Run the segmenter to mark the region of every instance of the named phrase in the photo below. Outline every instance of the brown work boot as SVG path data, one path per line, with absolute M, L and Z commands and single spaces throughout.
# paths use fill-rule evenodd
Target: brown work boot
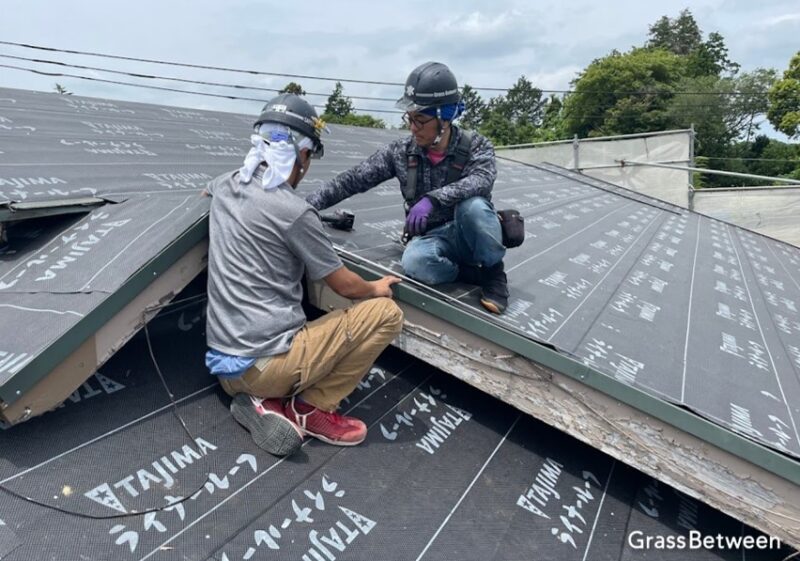
M 326 412 L 293 397 L 286 407 L 286 413 L 291 420 L 298 425 L 305 434 L 312 436 L 330 444 L 342 446 L 353 446 L 363 442 L 367 434 L 367 428 L 364 422 L 356 418 L 342 415 L 335 412 Z
M 235 420 L 249 431 L 255 443 L 265 451 L 278 456 L 290 455 L 299 449 L 303 440 L 303 434 L 299 427 L 285 415 L 282 399 L 264 399 L 242 393 L 234 395 L 230 409 Z

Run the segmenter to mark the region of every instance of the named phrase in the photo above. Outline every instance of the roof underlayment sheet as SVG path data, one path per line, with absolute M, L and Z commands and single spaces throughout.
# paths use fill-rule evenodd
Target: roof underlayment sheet
M 745 445 L 776 464 L 782 476 L 797 483 L 800 452 L 800 249 L 651 198 L 553 166 L 536 166 L 500 161 L 493 200 L 497 208 L 517 207 L 526 218 L 526 243 L 506 256 L 512 299 L 507 313 L 497 318 L 481 311 L 476 287 L 456 284 L 440 286 L 428 295 L 459 308 L 494 329 L 500 341 L 508 333 L 532 348 L 550 348 L 567 362 L 652 399 L 672 404 L 720 427 L 721 444 Z M 15 402 L 45 373 L 48 355 L 66 339 L 78 342 L 97 329 L 96 311 L 103 308 L 156 257 L 187 232 L 202 230 L 208 202 L 198 194 L 209 178 L 239 165 L 247 148 L 252 118 L 245 116 L 0 89 L 0 202 L 13 203 L 95 197 L 110 201 L 83 214 L 31 227 L 10 227 L 9 244 L 0 257 L 0 401 Z M 403 217 L 399 188 L 391 182 L 339 204 L 356 214 L 356 229 L 350 233 L 328 230 L 343 254 L 377 269 L 399 270 Z M 335 133 L 326 139 L 326 158 L 315 162 L 299 191 L 303 195 L 400 134 L 394 131 L 332 127 Z M 128 528 L 118 525 L 108 528 L 112 538 L 129 544 Z M 235 463 L 215 467 L 218 478 L 246 467 Z M 268 524 L 255 547 L 276 539 Z M 145 531 L 162 534 L 160 525 L 145 517 Z M 222 412 L 214 422 L 229 423 Z M 5 528 L 0 524 L 0 552 Z M 282 521 L 271 523 L 280 534 Z
M 222 561 L 261 559 L 362 560 L 489 560 L 533 559 L 559 561 L 592 559 L 627 560 L 651 554 L 660 559 L 671 552 L 642 549 L 648 537 L 760 536 L 758 532 L 395 349 L 385 352 L 342 408 L 364 419 L 371 428 L 366 442 L 355 448 L 338 448 L 309 439 L 297 455 L 282 461 L 259 450 L 227 411 L 230 400 L 203 366 L 205 302 L 189 299 L 205 290 L 202 277 L 148 325 L 153 353 L 190 434 L 183 430 L 151 361 L 144 332 L 138 334 L 55 411 L 0 432 L 0 485 L 43 504 L 36 504 L 0 491 L 0 560 L 27 561 L 31 559 L 144 560 L 192 559 Z M 769 549 L 746 551 L 717 549 L 683 552 L 675 558 L 758 561 L 780 559 L 792 552 L 774 541 Z M 160 509 L 145 515 L 124 515 L 150 509 Z
M 501 161 L 493 198 L 496 208 L 518 208 L 526 219 L 526 243 L 508 252 L 505 262 L 512 292 L 508 311 L 498 318 L 484 313 L 477 304 L 479 289 L 463 285 L 438 286 L 439 293 L 475 307 L 475 314 L 527 338 L 554 346 L 558 352 L 614 379 L 681 406 L 764 445 L 794 457 L 800 457 L 800 308 L 800 249 L 748 231 L 560 168 L 532 167 Z M 379 187 L 377 197 L 356 197 L 339 204 L 357 215 L 355 233 L 330 232 L 332 238 L 343 250 L 398 271 L 402 247 L 397 242 L 404 220 L 396 198 L 396 186 Z

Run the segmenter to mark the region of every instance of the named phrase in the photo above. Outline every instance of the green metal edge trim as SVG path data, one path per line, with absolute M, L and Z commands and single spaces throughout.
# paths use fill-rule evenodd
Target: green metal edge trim
M 550 368 L 662 421 L 791 482 L 800 485 L 800 462 L 758 443 L 743 437 L 688 410 L 653 396 L 639 389 L 621 382 L 568 357 L 552 349 L 503 328 L 437 298 L 402 283 L 394 286 L 396 298 L 423 310 L 544 366 Z M 377 279 L 383 275 L 343 257 L 349 267 L 368 279 Z
M 4 385 L 0 386 L 0 400 L 10 405 L 19 399 L 38 382 L 45 377 L 87 339 L 93 335 L 148 286 L 157 276 L 162 274 L 193 247 L 208 236 L 208 215 L 206 214 L 186 230 L 177 238 L 127 280 L 120 288 L 110 295 L 42 352 Z

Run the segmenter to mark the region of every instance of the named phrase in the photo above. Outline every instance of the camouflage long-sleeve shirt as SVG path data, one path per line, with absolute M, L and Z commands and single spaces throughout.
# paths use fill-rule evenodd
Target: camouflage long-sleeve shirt
M 318 210 L 326 209 L 355 194 L 365 192 L 395 176 L 404 188 L 407 178 L 408 146 L 420 156 L 415 202 L 425 195 L 434 201 L 434 208 L 428 222 L 429 229 L 453 220 L 454 208 L 458 202 L 478 195 L 491 200 L 491 194 L 496 175 L 494 148 L 489 140 L 477 133 L 473 133 L 469 160 L 465 165 L 459 180 L 445 185 L 448 168 L 454 157 L 462 131 L 453 125 L 446 157 L 438 165 L 433 165 L 424 149 L 418 146 L 411 136 L 397 140 L 383 147 L 361 163 L 335 177 L 306 198 L 307 202 Z

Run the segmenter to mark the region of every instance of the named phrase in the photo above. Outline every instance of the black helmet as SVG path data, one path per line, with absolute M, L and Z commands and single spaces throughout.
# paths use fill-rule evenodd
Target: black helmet
M 436 62 L 426 62 L 413 70 L 409 75 L 405 84 L 405 95 L 397 101 L 396 107 L 404 111 L 417 111 L 433 107 L 457 103 L 461 100 L 456 78 L 446 65 Z
M 257 128 L 261 123 L 270 122 L 282 124 L 299 133 L 311 139 L 314 144 L 313 156 L 321 157 L 324 151 L 321 139 L 322 130 L 329 132 L 323 120 L 319 118 L 315 109 L 307 102 L 296 94 L 284 93 L 272 99 L 266 103 L 254 126 Z

